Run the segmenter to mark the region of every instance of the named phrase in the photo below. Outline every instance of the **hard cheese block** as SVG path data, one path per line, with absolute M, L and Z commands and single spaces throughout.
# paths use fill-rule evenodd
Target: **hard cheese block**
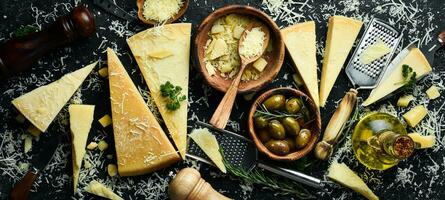
M 342 16 L 332 16 L 329 20 L 327 37 L 325 51 L 324 53 L 322 70 L 320 86 L 320 106 L 323 107 L 325 106 L 327 99 L 342 68 L 353 45 L 359 33 L 362 26 L 363 22 Z
M 226 173 L 226 169 L 222 159 L 222 156 L 219 150 L 219 146 L 215 136 L 211 133 L 210 133 L 208 129 L 195 129 L 190 135 L 190 136 L 193 140 L 204 152 L 220 170 L 224 173 Z
M 48 127 L 63 107 L 76 91 L 98 62 L 96 62 L 71 73 L 65 75 L 58 80 L 47 85 L 35 89 L 13 100 L 12 103 L 33 125 L 44 133 Z
M 182 157 L 185 159 L 187 127 L 187 101 L 182 101 L 179 109 L 173 111 L 166 109 L 166 99 L 161 95 L 160 86 L 169 80 L 173 85 L 182 87 L 182 95 L 188 95 L 189 67 L 191 24 L 186 23 L 165 25 L 159 30 L 153 28 L 139 33 L 128 39 L 128 44 L 136 60 L 159 110 L 172 138 Z M 166 51 L 171 53 L 171 55 L 163 58 L 157 58 L 149 55 L 161 51 Z
M 112 49 L 107 49 L 109 77 L 110 93 L 112 116 L 112 120 L 116 152 L 117 156 L 118 171 L 121 176 L 130 176 L 139 175 L 155 171 L 168 166 L 181 159 L 153 115 L 148 108 L 145 102 L 115 53 Z
M 93 120 L 94 115 L 94 111 L 95 105 L 70 105 L 68 109 L 70 117 L 70 126 L 72 138 L 72 148 L 73 170 L 73 180 L 74 192 L 76 193 L 78 183 L 78 179 L 84 155 L 86 151 L 85 148 L 86 144 Z
M 98 196 L 113 200 L 123 200 L 123 198 L 122 198 L 116 194 L 110 189 L 104 185 L 95 180 L 94 180 L 90 182 L 86 189 L 87 192 L 94 194 Z
M 286 47 L 295 65 L 298 72 L 302 78 L 307 90 L 317 106 L 319 105 L 319 98 L 318 83 L 317 72 L 316 49 L 316 41 L 315 24 L 312 20 L 308 22 L 300 23 L 286 28 L 281 31 L 283 36 Z
M 329 168 L 327 177 L 328 177 L 349 188 L 361 194 L 370 200 L 377 200 L 379 199 L 368 187 L 359 176 L 358 176 L 348 167 L 343 163 L 341 163 L 333 162 Z
M 409 65 L 417 75 L 419 79 L 426 75 L 432 71 L 432 69 L 430 65 L 421 51 L 417 48 L 412 48 L 408 54 L 400 63 L 385 79 L 381 81 L 377 87 L 373 89 L 369 96 L 363 103 L 364 106 L 368 106 L 376 102 L 386 96 L 395 91 L 403 86 L 404 78 L 402 74 L 403 65 Z

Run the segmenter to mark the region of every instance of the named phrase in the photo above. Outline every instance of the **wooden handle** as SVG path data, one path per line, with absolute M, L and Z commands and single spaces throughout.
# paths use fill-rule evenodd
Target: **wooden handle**
M 24 200 L 28 199 L 28 195 L 31 188 L 35 180 L 38 176 L 38 170 L 34 169 L 33 169 L 29 171 L 28 171 L 24 177 L 15 185 L 10 194 L 10 196 L 11 200 Z
M 238 88 L 245 66 L 243 63 L 236 77 L 232 82 L 230 86 L 226 92 L 223 98 L 214 113 L 210 121 L 210 125 L 211 124 L 217 128 L 222 129 L 224 129 L 229 119 L 236 97 L 238 90 Z
M 439 33 L 438 35 L 439 41 L 443 47 L 444 45 L 445 47 L 445 26 Z

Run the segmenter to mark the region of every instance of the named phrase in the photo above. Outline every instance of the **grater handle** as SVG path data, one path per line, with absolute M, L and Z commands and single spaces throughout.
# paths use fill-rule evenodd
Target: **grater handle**
M 257 166 L 260 168 L 276 174 L 290 179 L 292 180 L 300 183 L 306 185 L 316 188 L 322 188 L 321 180 L 311 176 L 302 173 L 297 171 L 267 164 L 259 162 Z

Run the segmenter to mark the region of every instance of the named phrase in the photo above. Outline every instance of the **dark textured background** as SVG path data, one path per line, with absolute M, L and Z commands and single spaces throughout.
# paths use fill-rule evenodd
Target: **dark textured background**
M 40 24 L 44 27 L 49 23 L 55 20 L 53 16 L 44 14 L 52 12 L 59 16 L 66 13 L 77 3 L 85 3 L 95 13 L 96 23 L 98 27 L 98 36 L 77 43 L 68 48 L 60 49 L 47 55 L 37 63 L 33 67 L 29 72 L 23 74 L 18 78 L 13 78 L 0 84 L 0 134 L 9 131 L 14 131 L 19 135 L 24 129 L 14 122 L 14 112 L 10 101 L 24 93 L 55 80 L 63 75 L 98 59 L 106 62 L 106 57 L 103 52 L 106 47 L 113 47 L 121 54 L 120 58 L 136 84 L 144 88 L 146 87 L 142 80 L 137 66 L 125 41 L 133 33 L 129 32 L 122 35 L 108 29 L 112 21 L 125 22 L 104 12 L 85 0 L 77 1 L 63 0 L 59 1 L 49 0 L 34 1 L 30 0 L 1 0 L 0 5 L 0 41 L 10 38 L 12 33 L 21 25 L 34 24 Z M 430 149 L 416 153 L 414 161 L 403 162 L 398 166 L 381 173 L 370 172 L 377 176 L 379 181 L 370 181 L 369 185 L 381 199 L 415 199 L 419 198 L 438 199 L 445 199 L 444 179 L 440 174 L 444 172 L 445 164 L 440 166 L 439 174 L 431 175 L 421 168 L 436 163 L 445 163 L 442 151 L 433 153 Z M 304 17 L 299 21 L 309 20 L 315 18 L 322 22 L 317 22 L 317 41 L 324 46 L 327 20 L 321 19 L 334 14 L 333 9 L 324 9 L 330 5 L 338 9 L 337 15 L 343 12 L 348 16 L 356 16 L 362 14 L 367 14 L 384 19 L 398 20 L 388 15 L 389 11 L 379 14 L 375 11 L 375 6 L 392 3 L 388 0 L 377 1 L 361 1 L 360 5 L 356 6 L 357 10 L 349 10 L 344 6 L 358 1 L 333 1 L 313 0 L 308 3 L 312 6 L 299 10 Z M 252 193 L 243 194 L 239 186 L 240 182 L 226 176 L 213 175 L 216 169 L 203 164 L 200 170 L 204 178 L 214 185 L 214 187 L 231 197 L 238 199 L 245 197 L 249 199 L 289 199 L 293 196 L 274 195 L 273 192 L 256 187 Z M 195 65 L 191 65 L 192 69 L 190 73 L 190 96 L 195 100 L 204 95 L 208 97 L 208 105 L 199 102 L 191 103 L 189 118 L 195 112 L 198 119 L 207 121 L 210 117 L 223 95 L 207 87 L 198 73 Z M 422 36 L 429 24 L 440 26 L 445 25 L 445 14 L 443 10 L 443 4 L 442 0 L 428 1 L 413 1 L 404 1 L 407 4 L 415 2 L 423 10 L 419 14 L 421 22 L 414 27 L 420 34 L 413 33 L 409 30 L 404 30 L 405 36 L 403 44 L 407 44 L 418 35 Z M 32 199 L 69 199 L 72 195 L 71 179 L 65 176 L 71 176 L 71 159 L 70 155 L 66 158 L 69 162 L 53 172 L 47 178 L 63 177 L 68 180 L 61 186 L 56 186 L 42 182 L 35 188 L 38 192 L 31 194 Z M 214 9 L 230 4 L 248 4 L 260 8 L 262 2 L 258 0 L 221 1 L 211 0 L 205 1 L 191 0 L 189 8 L 184 17 L 179 20 L 193 23 L 194 34 L 200 22 Z M 82 99 L 84 103 L 96 105 L 95 120 L 109 112 L 109 96 L 107 80 L 99 79 L 99 87 L 82 91 Z M 334 101 L 339 100 L 351 85 L 343 71 L 339 77 L 334 89 L 329 98 L 329 102 L 326 108 L 322 109 L 322 119 L 326 124 L 335 106 Z M 361 197 L 347 190 L 328 184 L 324 192 L 313 190 L 320 199 L 356 199 Z M 239 97 L 234 109 L 232 119 L 240 124 L 240 134 L 246 135 L 246 113 L 250 107 L 251 102 Z M 275 81 L 262 90 L 279 86 L 292 86 L 291 74 L 292 68 L 287 56 L 285 63 Z M 415 180 L 416 184 L 397 185 L 394 181 L 398 170 L 409 167 L 416 172 Z M 303 170 L 317 177 L 322 178 L 328 166 L 328 162 L 318 162 Z M 0 178 L 0 199 L 6 199 L 14 180 L 3 174 Z M 68 134 L 70 128 L 61 126 L 57 123 L 52 124 L 41 140 L 59 133 Z M 136 8 L 135 1 L 124 1 L 116 0 L 118 5 L 134 15 Z M 158 173 L 161 178 L 171 178 L 171 171 L 175 171 L 188 164 L 178 164 L 173 167 L 163 170 Z M 350 157 L 342 160 L 357 171 L 370 173 Z M 434 67 L 435 72 L 444 70 L 444 57 L 442 52 Z M 124 198 L 141 199 L 131 190 L 125 190 Z M 106 140 L 112 145 L 112 128 L 105 129 Z M 103 129 L 96 121 L 89 137 Z M 427 11 L 434 14 L 433 19 L 427 25 Z M 43 11 L 40 16 L 32 9 L 31 5 Z M 134 178 L 133 180 L 143 180 L 151 176 L 147 175 Z M 436 184 L 428 184 L 432 176 L 436 177 Z M 166 198 L 166 193 L 159 193 L 159 199 Z M 278 20 L 278 25 L 287 26 L 286 22 Z M 41 144 L 34 141 L 34 148 L 40 148 Z M 109 148 L 106 152 L 114 154 L 114 148 Z M 20 158 L 26 162 L 31 154 Z M 64 145 L 63 150 L 70 151 L 69 145 Z M 106 173 L 104 169 L 100 177 L 104 177 Z M 402 20 L 398 24 L 408 23 Z M 127 181 L 126 177 L 118 181 Z M 359 95 L 367 95 L 366 91 Z M 114 161 L 106 160 L 106 164 Z M 427 159 L 426 155 L 435 160 Z M 188 124 L 194 124 L 191 119 Z M 307 159 L 312 162 L 312 156 Z M 234 130 L 230 125 L 228 129 Z M 321 58 L 319 54 L 319 64 Z

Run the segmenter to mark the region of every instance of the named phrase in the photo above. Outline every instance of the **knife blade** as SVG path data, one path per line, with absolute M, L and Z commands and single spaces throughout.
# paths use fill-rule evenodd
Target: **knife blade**
M 136 32 L 138 32 L 146 28 L 139 23 L 139 20 L 131 15 L 123 9 L 110 0 L 93 0 L 93 4 L 94 4 L 102 9 L 108 13 L 113 15 L 123 20 L 128 21 L 130 26 L 129 28 Z
M 31 161 L 31 168 L 19 182 L 17 182 L 11 191 L 10 196 L 11 200 L 21 200 L 28 199 L 29 190 L 30 190 L 34 182 L 41 172 L 44 171 L 54 156 L 57 148 L 59 145 L 62 138 L 62 134 L 58 136 L 54 136 L 47 138 L 41 138 L 42 144 L 41 142 L 41 146 L 45 148 L 39 148 L 33 157 Z
M 435 55 L 438 49 L 439 49 L 445 45 L 445 26 L 439 33 L 437 36 L 437 38 L 435 38 L 427 44 L 422 46 L 420 49 L 427 59 L 431 66 L 433 66 L 434 62 Z

